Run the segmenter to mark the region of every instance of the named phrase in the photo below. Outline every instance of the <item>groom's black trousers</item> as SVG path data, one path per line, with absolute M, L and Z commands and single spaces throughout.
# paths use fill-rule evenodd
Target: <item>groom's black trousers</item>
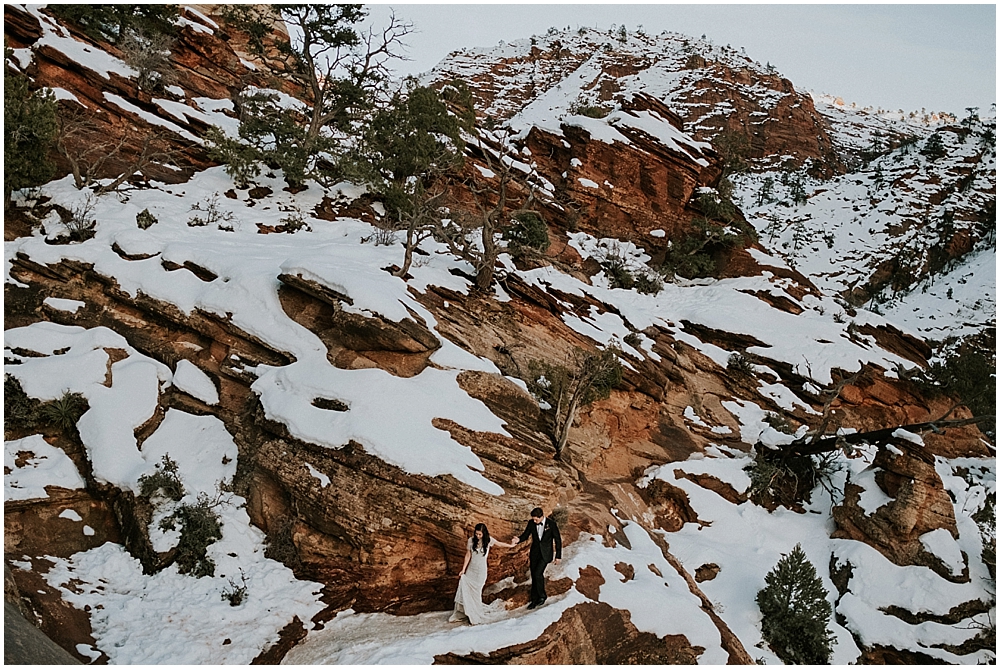
M 548 563 L 539 559 L 530 561 L 531 587 L 529 601 L 532 603 L 538 604 L 545 600 L 547 596 L 545 590 L 544 571 Z

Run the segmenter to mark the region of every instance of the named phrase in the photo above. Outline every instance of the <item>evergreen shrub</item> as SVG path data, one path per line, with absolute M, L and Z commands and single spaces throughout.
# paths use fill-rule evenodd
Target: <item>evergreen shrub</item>
M 828 593 L 811 562 L 807 558 L 801 547 L 798 543 L 789 554 L 781 558 L 776 565 L 765 577 L 766 586 L 757 593 L 756 599 L 762 615 L 762 635 L 775 653 L 784 662 L 790 664 L 829 664 L 835 639 L 828 628 L 832 607 L 827 598 Z
M 181 505 L 170 515 L 161 520 L 160 527 L 164 531 L 176 529 L 179 524 L 181 536 L 176 548 L 175 559 L 179 572 L 183 574 L 190 574 L 196 577 L 213 576 L 215 571 L 215 562 L 207 553 L 207 547 L 222 537 L 221 522 L 211 502 L 206 495 L 200 494 L 197 503 Z
M 503 238 L 512 245 L 532 248 L 543 253 L 549 247 L 550 243 L 547 230 L 547 226 L 542 218 L 536 211 L 523 211 L 512 215 L 513 223 L 503 232 Z

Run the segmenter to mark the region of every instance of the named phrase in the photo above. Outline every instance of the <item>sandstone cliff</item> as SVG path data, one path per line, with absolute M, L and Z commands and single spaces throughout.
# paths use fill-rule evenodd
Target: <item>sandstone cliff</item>
M 780 554 L 802 542 L 836 601 L 839 662 L 898 655 L 956 662 L 986 658 L 986 645 L 965 625 L 990 610 L 974 515 L 984 502 L 996 467 L 975 425 L 926 436 L 921 447 L 868 446 L 836 456 L 838 471 L 791 508 L 765 509 L 749 498 L 753 446 L 786 443 L 832 410 L 840 427 L 864 430 L 937 418 L 949 410 L 952 398 L 926 396 L 899 371 L 928 364 L 929 346 L 877 314 L 848 308 L 758 244 L 720 256 L 716 278 L 667 284 L 655 295 L 611 286 L 604 266 L 611 245 L 630 271 L 645 271 L 692 227 L 698 190 L 718 186 L 721 156 L 709 143 L 724 124 L 689 99 L 626 90 L 642 72 L 707 70 L 722 83 L 690 84 L 721 101 L 752 89 L 775 101 L 763 108 L 745 100 L 728 122 L 753 127 L 760 157 L 789 153 L 834 164 L 822 123 L 790 84 L 752 64 L 733 69 L 734 54 L 670 36 L 671 58 L 649 63 L 623 47 L 584 56 L 553 38 L 477 69 L 441 70 L 467 77 L 483 108 L 523 124 L 511 148 L 489 147 L 517 156 L 512 199 L 519 207 L 532 197 L 549 224 L 549 251 L 526 259 L 503 255 L 493 292 L 472 291 L 470 266 L 430 239 L 404 282 L 383 269 L 400 262 L 401 248 L 371 242 L 380 207 L 349 184 L 290 193 L 276 174 L 240 190 L 206 158 L 199 139 L 209 125 L 234 121 L 230 98 L 238 87 L 263 76 L 242 58 L 220 17 L 191 12 L 172 55 L 181 94 L 145 100 L 126 73 L 100 72 L 68 54 L 70 41 L 114 57 L 113 50 L 13 6 L 5 8 L 6 30 L 36 85 L 58 87 L 108 121 L 103 133 L 169 127 L 168 141 L 184 156 L 184 172 L 149 172 L 144 183 L 97 199 L 97 234 L 80 244 L 59 243 L 60 213 L 86 196 L 66 177 L 44 187 L 46 201 L 23 204 L 21 227 L 6 224 L 5 369 L 33 402 L 57 400 L 70 390 L 82 394 L 87 408 L 72 426 L 13 424 L 6 432 L 5 556 L 24 603 L 51 637 L 81 661 L 157 662 L 165 651 L 190 662 L 288 662 L 739 663 L 777 659 L 761 640 L 753 595 Z M 484 521 L 500 540 L 518 533 L 534 505 L 552 511 L 563 529 L 564 561 L 550 568 L 549 605 L 527 613 L 527 549 L 492 552 L 485 598 L 493 616 L 488 643 L 471 644 L 446 624 L 470 527 Z M 562 454 L 554 452 L 550 408 L 528 391 L 539 382 L 538 364 L 570 365 L 576 349 L 593 350 L 620 347 L 624 378 L 608 397 L 582 409 Z M 533 90 L 498 93 L 496 71 L 538 71 L 535 87 L 578 76 L 585 64 L 596 102 L 616 105 L 601 119 L 532 110 Z M 179 572 L 180 537 L 161 522 L 202 495 L 220 517 L 221 537 L 206 549 L 216 572 L 199 578 Z M 173 502 L 143 493 L 141 481 L 170 455 L 189 496 Z M 211 202 L 230 215 L 217 225 L 189 227 L 185 220 Z M 925 606 L 897 596 L 914 578 L 935 594 Z M 485 154 L 470 148 L 465 175 L 488 183 Z M 296 232 L 282 222 L 298 210 L 308 224 Z M 159 221 L 140 231 L 134 217 L 146 209 Z M 936 636 L 920 636 L 928 619 L 948 628 Z M 824 391 L 857 373 L 834 397 Z

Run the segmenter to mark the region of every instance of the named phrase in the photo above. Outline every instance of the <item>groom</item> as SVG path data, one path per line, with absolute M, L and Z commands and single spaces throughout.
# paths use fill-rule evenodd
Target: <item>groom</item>
M 558 527 L 553 519 L 545 517 L 542 508 L 536 507 L 530 513 L 531 518 L 522 534 L 512 540 L 515 545 L 531 537 L 531 545 L 529 555 L 530 572 L 532 581 L 528 609 L 533 609 L 544 604 L 547 597 L 545 592 L 544 573 L 545 568 L 553 559 L 553 542 L 554 544 L 554 560 L 557 565 L 561 558 L 562 542 Z

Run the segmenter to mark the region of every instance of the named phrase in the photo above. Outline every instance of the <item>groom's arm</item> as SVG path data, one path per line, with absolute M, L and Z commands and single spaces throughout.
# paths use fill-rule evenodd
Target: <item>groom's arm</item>
M 557 525 L 553 520 L 550 523 L 553 538 L 555 545 L 555 559 L 560 561 L 561 557 L 562 542 L 559 529 Z
M 525 528 L 525 529 L 522 533 L 518 538 L 519 542 L 523 542 L 529 539 L 531 535 L 531 528 L 532 522 L 528 520 L 528 523 Z

